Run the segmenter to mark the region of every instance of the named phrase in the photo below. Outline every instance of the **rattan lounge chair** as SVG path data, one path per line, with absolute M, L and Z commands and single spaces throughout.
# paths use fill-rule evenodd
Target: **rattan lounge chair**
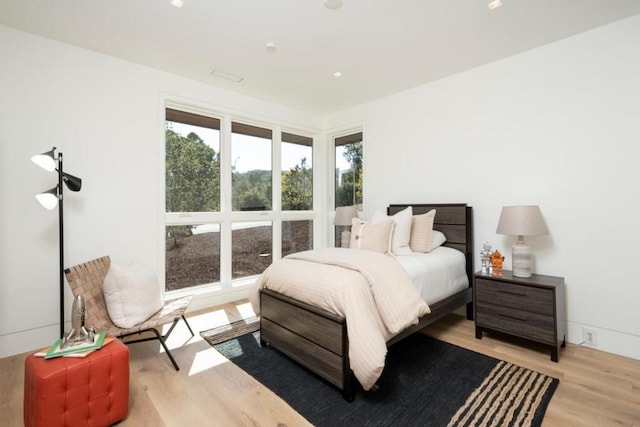
M 95 327 L 97 331 L 104 331 L 117 337 L 127 344 L 149 341 L 157 339 L 165 350 L 175 369 L 179 371 L 179 367 L 166 345 L 165 341 L 171 333 L 180 319 L 184 321 L 193 337 L 194 334 L 184 315 L 194 295 L 191 295 L 165 302 L 164 306 L 147 320 L 136 326 L 124 329 L 113 324 L 107 310 L 103 294 L 102 286 L 110 266 L 110 259 L 106 256 L 71 267 L 65 270 L 66 277 L 70 285 L 74 297 L 82 295 L 85 301 L 85 324 Z M 150 331 L 155 336 L 132 340 L 125 340 L 126 337 Z M 163 325 L 172 324 L 163 336 L 160 331 Z

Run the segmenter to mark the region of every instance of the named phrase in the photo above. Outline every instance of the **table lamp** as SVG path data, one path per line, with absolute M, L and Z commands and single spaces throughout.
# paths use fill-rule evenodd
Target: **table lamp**
M 502 209 L 496 233 L 500 234 L 517 236 L 517 241 L 512 247 L 512 264 L 513 276 L 517 277 L 526 278 L 531 277 L 531 248 L 524 242 L 524 236 L 543 235 L 548 233 L 548 231 L 538 205 L 533 206 L 505 206 Z
M 346 248 L 350 247 L 350 228 L 349 228 L 352 224 L 352 219 L 358 217 L 356 205 L 353 206 L 347 206 L 337 207 L 335 213 L 334 224 L 337 226 L 341 226 L 345 227 L 341 234 L 341 247 Z

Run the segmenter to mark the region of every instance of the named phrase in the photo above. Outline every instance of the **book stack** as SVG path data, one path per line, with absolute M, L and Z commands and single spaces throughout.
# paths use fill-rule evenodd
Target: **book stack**
M 39 357 L 43 357 L 47 359 L 59 357 L 78 357 L 83 358 L 107 344 L 113 341 L 114 337 L 106 337 L 106 332 L 102 332 L 95 334 L 93 342 L 83 342 L 67 345 L 64 349 L 60 348 L 63 339 L 56 340 L 53 345 L 35 353 L 34 356 Z

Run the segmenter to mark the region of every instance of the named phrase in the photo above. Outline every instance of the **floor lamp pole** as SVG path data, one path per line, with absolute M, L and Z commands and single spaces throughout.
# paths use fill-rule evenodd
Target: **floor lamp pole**
M 60 338 L 64 338 L 64 260 L 64 245 L 63 222 L 63 156 L 60 151 L 58 154 L 58 195 L 59 225 L 59 294 L 60 316 Z

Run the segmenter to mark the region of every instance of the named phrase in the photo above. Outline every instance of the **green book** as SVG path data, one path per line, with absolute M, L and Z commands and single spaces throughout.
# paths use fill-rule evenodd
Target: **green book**
M 89 351 L 99 349 L 102 347 L 106 334 L 106 332 L 101 332 L 94 335 L 94 339 L 93 343 L 83 342 L 76 344 L 72 344 L 63 349 L 59 349 L 63 339 L 58 339 L 49 349 L 44 357 L 46 359 L 53 358 L 69 354 Z

